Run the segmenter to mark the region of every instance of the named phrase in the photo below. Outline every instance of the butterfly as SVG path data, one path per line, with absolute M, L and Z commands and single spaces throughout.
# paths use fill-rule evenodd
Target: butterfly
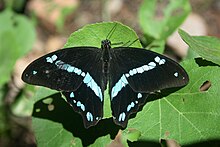
M 83 46 L 66 48 L 52 52 L 41 57 L 29 64 L 22 74 L 22 80 L 25 82 L 30 84 L 43 86 L 60 91 L 65 97 L 67 101 L 73 108 L 77 112 L 81 114 L 85 128 L 88 128 L 97 124 L 103 117 L 103 112 L 104 92 L 109 84 L 109 92 L 113 119 L 116 124 L 123 127 L 127 127 L 128 120 L 130 115 L 137 112 L 140 106 L 144 104 L 149 94 L 167 88 L 184 86 L 188 83 L 189 78 L 185 70 L 176 62 L 165 56 L 143 48 L 127 47 L 117 47 L 111 48 L 111 41 L 108 39 L 104 39 L 101 43 L 101 48 L 89 46 Z

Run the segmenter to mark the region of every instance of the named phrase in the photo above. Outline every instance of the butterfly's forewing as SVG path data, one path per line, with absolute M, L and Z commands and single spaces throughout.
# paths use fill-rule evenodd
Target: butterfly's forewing
M 82 82 L 86 72 L 91 71 L 92 67 L 92 64 L 96 64 L 97 63 L 93 61 L 97 58 L 98 53 L 100 50 L 96 48 L 88 48 L 78 47 L 76 48 L 72 48 L 62 49 L 48 54 L 41 57 L 34 61 L 30 64 L 28 66 L 25 70 L 22 75 L 22 80 L 30 84 L 48 87 L 52 89 L 58 90 L 61 91 L 69 91 L 74 90 L 78 88 Z
M 104 95 L 103 95 L 106 85 L 106 76 L 102 75 L 102 71 L 101 50 L 97 48 L 93 47 L 74 47 L 60 50 L 50 53 L 38 59 L 33 62 L 27 67 L 23 73 L 22 80 L 30 84 L 38 85 L 61 91 L 66 98 L 69 103 L 71 104 L 75 111 L 79 112 L 83 118 L 85 127 L 90 127 L 88 126 L 94 125 L 102 118 L 103 112 L 103 103 Z
M 128 47 L 126 48 L 121 47 L 119 48 L 114 48 L 111 52 L 112 58 L 110 66 L 110 84 L 111 106 L 113 115 L 116 123 L 122 126 L 126 126 L 128 119 L 130 115 L 138 110 L 137 108 L 145 101 L 147 95 L 150 93 L 167 88 L 183 86 L 187 84 L 189 79 L 187 74 L 184 70 L 179 64 L 172 60 L 164 56 L 148 50 Z M 120 106 L 116 105 L 120 102 Z M 124 93 L 127 92 L 127 94 Z

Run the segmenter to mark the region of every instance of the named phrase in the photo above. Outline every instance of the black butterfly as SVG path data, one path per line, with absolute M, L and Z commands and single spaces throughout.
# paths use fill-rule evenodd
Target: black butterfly
M 123 127 L 126 127 L 130 115 L 138 111 L 139 106 L 143 104 L 150 93 L 167 88 L 183 86 L 187 84 L 189 80 L 188 76 L 184 69 L 176 62 L 162 55 L 142 48 L 126 47 L 119 47 L 111 48 L 111 41 L 107 39 L 101 42 L 101 49 L 96 47 L 73 47 L 60 50 L 47 54 L 32 62 L 25 70 L 22 76 L 22 80 L 30 84 L 39 85 L 60 91 L 64 95 L 75 111 L 81 114 L 86 128 L 96 125 L 103 116 L 103 110 L 104 92 L 109 82 L 109 92 L 111 100 L 111 106 L 113 118 L 115 123 Z

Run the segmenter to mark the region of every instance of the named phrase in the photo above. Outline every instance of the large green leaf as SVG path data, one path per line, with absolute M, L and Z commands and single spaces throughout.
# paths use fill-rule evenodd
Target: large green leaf
M 180 26 L 190 12 L 191 8 L 189 3 L 188 0 L 168 0 L 168 4 L 167 1 L 155 0 L 144 0 L 144 1 L 140 7 L 139 12 L 139 19 L 140 25 L 144 32 L 146 34 L 156 39 L 165 39 L 170 35 L 176 30 L 178 26 Z M 157 13 L 161 13 L 160 16 L 157 16 Z M 167 6 L 164 8 L 164 5 Z M 163 9 L 159 8 L 162 7 Z
M 185 87 L 171 92 L 166 90 L 161 94 L 157 95 L 153 95 L 148 98 L 149 102 L 143 107 L 142 111 L 138 112 L 136 116 L 130 119 L 127 128 L 123 130 L 120 136 L 122 142 L 125 146 L 127 140 L 141 142 L 141 143 L 150 141 L 159 142 L 160 139 L 174 139 L 183 145 L 204 140 L 220 138 L 220 125 L 216 122 L 220 122 L 220 109 L 218 109 L 220 102 L 219 96 L 220 88 L 218 84 L 220 80 L 217 75 L 220 75 L 220 68 L 217 66 L 198 66 L 194 60 L 189 60 L 183 63 L 183 66 L 189 74 L 190 80 L 189 84 Z M 84 128 L 81 116 L 73 111 L 71 107 L 62 99 L 60 94 L 45 88 L 41 88 L 35 95 L 35 102 L 33 114 L 33 125 L 38 144 L 38 146 L 51 146 L 57 144 L 60 146 L 88 146 L 86 145 L 96 146 L 105 145 L 110 143 L 120 129 L 120 127 L 116 126 L 109 117 L 110 109 L 109 104 L 105 104 L 104 111 L 108 111 L 108 115 L 95 126 L 88 129 Z M 111 30 L 116 23 L 99 23 L 97 24 L 89 25 L 72 34 L 64 47 L 77 46 L 95 46 L 99 47 L 101 40 L 105 39 L 110 30 Z M 132 41 L 137 38 L 136 34 L 130 29 L 118 23 L 117 24 L 116 29 L 110 39 L 114 43 Z M 206 81 L 211 81 L 211 87 L 206 91 L 200 91 L 200 86 Z M 109 103 L 109 96 L 105 95 L 105 103 Z M 133 46 L 140 47 L 139 41 Z M 160 98 L 161 99 L 153 100 L 156 98 Z
M 218 38 L 206 36 L 191 36 L 182 30 L 179 30 L 179 33 L 185 42 L 189 45 L 190 49 L 191 49 L 201 56 L 207 60 L 212 61 L 212 62 L 217 64 L 220 65 L 220 39 Z
M 66 103 L 64 99 L 60 99 L 61 95 L 54 91 L 44 88 L 40 88 L 37 92 L 35 96 L 35 104 L 33 118 L 33 125 L 38 145 L 41 146 L 53 146 L 58 140 L 59 146 L 69 146 L 73 144 L 71 140 L 78 140 L 74 142 L 74 146 L 89 145 L 96 146 L 102 144 L 107 144 L 111 142 L 111 140 L 108 134 L 115 135 L 120 127 L 115 126 L 111 120 L 111 119 L 106 119 L 102 121 L 96 126 L 89 129 L 84 128 L 81 116 L 73 111 L 71 107 Z M 110 36 L 108 36 L 112 43 L 112 44 L 117 43 L 115 44 L 121 43 L 121 45 L 135 41 L 138 38 L 135 32 L 126 26 L 119 23 L 97 23 L 90 25 L 86 26 L 79 30 L 73 33 L 69 38 L 65 46 L 65 47 L 82 46 L 92 46 L 101 47 L 101 41 L 107 38 L 108 33 Z M 104 112 L 104 117 L 107 118 L 111 117 L 110 103 L 110 99 L 108 94 L 108 90 L 105 91 Z M 141 47 L 140 41 L 136 41 L 131 45 L 137 47 Z M 66 137 L 68 141 L 60 141 L 60 136 Z M 114 33 L 109 34 L 109 32 L 115 27 Z M 43 126 L 43 129 L 38 130 Z M 50 110 L 54 107 L 53 111 Z M 45 120 L 44 118 L 48 119 L 50 120 Z M 63 126 L 60 124 L 62 122 Z M 79 140 L 80 137 L 81 143 Z M 59 133 L 62 132 L 62 134 Z M 72 134 L 69 133 L 72 132 Z
M 198 142 L 207 140 L 220 138 L 220 124 L 217 122 L 220 122 L 220 108 L 219 110 L 220 101 L 219 97 L 220 93 L 220 89 L 219 85 L 220 81 L 219 74 L 220 76 L 220 68 L 217 66 L 212 66 L 200 67 L 196 64 L 194 60 L 184 62 L 183 66 L 189 74 L 190 80 L 189 84 L 185 87 L 161 99 L 147 103 L 144 107 L 142 111 L 137 114 L 137 116 L 129 121 L 128 128 L 134 128 L 137 130 L 141 131 L 141 136 L 138 140 L 153 141 L 158 142 L 159 139 L 174 139 L 182 145 L 188 144 L 194 142 Z M 200 91 L 200 88 L 206 80 L 211 82 L 211 87 L 206 91 Z
M 33 25 L 26 17 L 16 14 L 9 10 L 4 10 L 6 11 L 1 12 L 0 17 L 0 61 L 1 64 L 0 69 L 1 76 L 0 81 L 0 85 L 1 85 L 8 81 L 10 77 L 10 74 L 17 59 L 25 54 L 29 50 L 32 48 L 33 43 L 35 39 L 35 30 Z

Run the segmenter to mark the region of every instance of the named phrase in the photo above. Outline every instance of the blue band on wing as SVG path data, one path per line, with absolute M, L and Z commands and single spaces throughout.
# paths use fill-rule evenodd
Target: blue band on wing
M 60 60 L 56 60 L 59 58 L 54 54 L 53 56 L 49 57 L 46 58 L 46 62 L 53 63 L 55 62 L 55 64 L 59 69 L 66 70 L 68 72 L 72 72 L 80 76 L 84 77 L 83 81 L 87 86 L 91 88 L 91 89 L 95 94 L 95 95 L 99 97 L 101 102 L 103 101 L 103 97 L 102 92 L 100 86 L 98 86 L 98 85 L 90 75 L 87 71 L 86 75 L 85 72 L 84 72 L 80 69 L 69 64 L 67 64 L 64 62 Z M 73 94 L 69 97 L 74 97 L 73 93 L 70 94 Z M 90 116 L 89 118 L 91 118 Z

